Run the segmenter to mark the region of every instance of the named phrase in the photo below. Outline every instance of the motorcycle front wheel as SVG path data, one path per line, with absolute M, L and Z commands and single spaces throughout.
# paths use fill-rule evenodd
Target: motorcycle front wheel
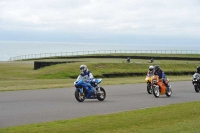
M 75 92 L 75 97 L 77 101 L 82 102 L 85 100 L 85 93 L 81 93 L 79 92 L 81 91 L 77 90 Z
M 159 87 L 158 86 L 154 86 L 153 89 L 153 93 L 156 98 L 158 98 L 160 95 Z
M 194 85 L 194 88 L 196 92 L 200 92 L 199 91 L 198 85 Z
M 106 93 L 104 89 L 105 88 L 100 87 L 100 93 L 97 94 L 97 98 L 99 101 L 103 101 L 106 97 Z
M 152 88 L 151 83 L 147 83 L 147 92 L 150 94 L 152 94 Z
M 171 87 L 167 88 L 169 89 L 166 93 L 167 96 L 170 97 L 172 93 Z

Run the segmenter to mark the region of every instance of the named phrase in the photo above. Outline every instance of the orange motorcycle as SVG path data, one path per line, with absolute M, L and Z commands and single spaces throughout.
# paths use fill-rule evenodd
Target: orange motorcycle
M 145 80 L 147 84 L 147 92 L 150 94 L 152 94 L 152 76 L 146 76 Z
M 158 75 L 154 75 L 152 79 L 152 88 L 154 96 L 157 98 L 161 95 L 165 94 L 169 97 L 170 97 L 172 93 L 171 87 L 170 84 L 168 88 L 167 88 L 164 83 L 162 79 L 161 78 L 160 80 Z M 167 85 L 169 83 L 169 79 L 167 79 L 166 81 Z

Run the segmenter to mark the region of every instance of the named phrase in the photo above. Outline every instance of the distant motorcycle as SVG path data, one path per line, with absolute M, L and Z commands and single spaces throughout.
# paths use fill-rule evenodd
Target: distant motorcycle
M 167 90 L 165 84 L 163 83 L 164 82 L 159 80 L 159 76 L 158 75 L 154 75 L 152 79 L 153 93 L 156 98 L 157 98 L 161 95 L 165 94 L 169 97 L 170 97 L 172 93 L 171 87 L 170 85 L 168 89 Z M 168 78 L 166 82 L 169 82 L 169 80 Z
M 200 74 L 199 73 L 195 73 L 192 78 L 192 83 L 194 86 L 195 91 L 198 92 L 200 91 Z
M 147 92 L 150 94 L 152 94 L 152 90 L 153 92 L 152 87 L 152 76 L 146 76 L 145 80 L 147 84 Z
M 91 84 L 96 90 L 94 93 L 88 85 L 88 82 L 84 80 L 86 79 L 80 78 L 79 80 L 74 82 L 74 84 L 76 88 L 75 93 L 75 97 L 77 101 L 82 102 L 86 99 L 98 99 L 99 101 L 103 101 L 106 97 L 106 93 L 104 89 L 105 88 L 100 87 L 99 85 L 102 81 L 102 79 L 95 79 L 94 82 L 91 83 Z M 99 89 L 99 90 L 97 94 L 97 89 Z
M 153 63 L 154 62 L 153 57 L 151 60 L 150 58 L 150 63 Z

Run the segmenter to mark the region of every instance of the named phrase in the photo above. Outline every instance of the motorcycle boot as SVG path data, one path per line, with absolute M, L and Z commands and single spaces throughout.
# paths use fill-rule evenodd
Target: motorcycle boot
M 97 93 L 101 93 L 100 88 L 101 87 L 96 87 Z

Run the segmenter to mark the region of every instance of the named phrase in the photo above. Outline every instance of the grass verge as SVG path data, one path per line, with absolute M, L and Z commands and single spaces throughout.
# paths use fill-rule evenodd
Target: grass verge
M 38 124 L 33 124 L 14 127 L 2 128 L 0 131 L 2 133 L 148 133 L 153 133 L 157 132 L 162 133 L 170 132 L 177 133 L 195 133 L 200 132 L 199 123 L 200 115 L 199 110 L 200 112 L 200 100 L 195 102 L 191 102 L 178 104 L 173 104 L 165 106 L 149 108 L 137 110 L 123 112 L 110 114 L 90 116 L 76 119 L 57 121 L 50 122 Z
M 33 69 L 34 64 L 33 61 L 9 62 L 0 62 L 0 91 L 28 90 L 37 89 L 57 88 L 72 87 L 75 79 L 73 79 L 80 74 L 79 67 L 82 63 L 86 63 L 88 67 L 96 78 L 102 77 L 103 74 L 122 73 L 138 72 L 146 74 L 148 69 L 149 65 L 159 64 L 165 72 L 183 72 L 195 70 L 196 66 L 199 65 L 199 61 L 187 61 L 165 60 L 155 60 L 154 64 L 147 63 L 147 60 L 137 59 L 131 59 L 131 63 L 128 64 L 124 62 L 126 59 L 109 59 L 105 58 L 99 59 L 86 58 L 82 59 L 65 59 L 68 61 L 82 61 L 77 63 L 62 64 L 54 65 L 50 66 L 36 70 Z M 125 84 L 144 83 L 144 77 L 139 77 L 135 76 L 133 77 L 129 77 L 107 78 L 103 78 L 102 85 Z M 191 80 L 191 75 L 189 76 L 185 75 L 177 76 L 166 75 L 168 76 L 172 82 L 175 81 Z

